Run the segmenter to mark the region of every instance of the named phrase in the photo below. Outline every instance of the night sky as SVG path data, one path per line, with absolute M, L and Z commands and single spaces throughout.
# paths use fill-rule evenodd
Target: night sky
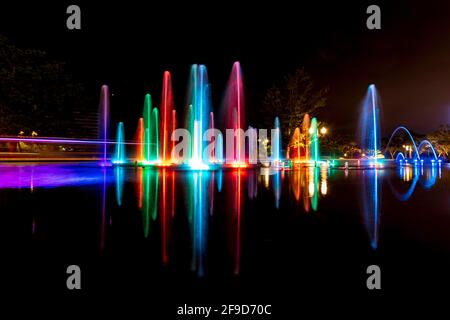
M 111 86 L 113 119 L 120 119 L 135 125 L 142 108 L 143 97 L 148 90 L 159 100 L 163 70 L 171 70 L 178 109 L 183 105 L 190 65 L 195 62 L 207 65 L 215 106 L 219 105 L 233 61 L 240 60 L 244 73 L 250 121 L 257 112 L 266 89 L 302 65 L 312 74 L 317 86 L 328 86 L 330 90 L 328 105 L 319 116 L 329 123 L 332 130 L 351 133 L 357 129 L 359 105 L 369 84 L 374 82 L 379 90 L 382 102 L 382 129 L 385 135 L 400 123 L 421 134 L 435 129 L 441 124 L 450 123 L 450 4 L 443 1 L 376 1 L 353 3 L 346 1 L 299 1 L 260 3 L 249 5 L 241 1 L 185 2 L 181 5 L 169 0 L 164 4 L 154 1 L 117 2 L 65 1 L 55 4 L 38 1 L 30 3 L 18 0 L 0 3 L 0 32 L 18 46 L 43 49 L 53 58 L 67 62 L 70 69 L 77 79 L 86 83 L 93 96 L 98 94 L 101 84 L 105 83 Z M 66 30 L 66 7 L 71 4 L 79 4 L 82 14 L 82 31 Z M 382 30 L 368 30 L 366 26 L 366 7 L 371 4 L 379 4 L 382 12 Z

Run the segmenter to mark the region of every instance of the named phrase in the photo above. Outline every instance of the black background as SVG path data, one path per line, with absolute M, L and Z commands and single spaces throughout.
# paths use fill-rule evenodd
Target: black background
M 330 87 L 329 104 L 318 117 L 328 122 L 331 129 L 354 134 L 357 124 L 359 104 L 369 84 L 376 83 L 383 99 L 382 130 L 386 136 L 397 125 L 402 124 L 419 133 L 426 133 L 449 121 L 450 49 L 450 33 L 449 4 L 444 1 L 357 1 L 312 1 L 245 3 L 241 1 L 194 1 L 178 3 L 158 1 L 112 2 L 92 1 L 28 2 L 20 1 L 3 1 L 0 7 L 0 31 L 19 46 L 44 49 L 55 59 L 66 61 L 77 78 L 86 83 L 92 103 L 92 108 L 96 108 L 101 84 L 109 84 L 113 93 L 112 108 L 114 121 L 125 121 L 125 128 L 135 127 L 142 108 L 143 95 L 150 91 L 158 103 L 160 94 L 163 70 L 172 71 L 176 104 L 180 111 L 183 107 L 190 64 L 204 63 L 208 68 L 215 107 L 219 105 L 233 61 L 240 61 L 244 72 L 248 107 L 246 112 L 251 112 L 250 122 L 257 122 L 259 108 L 266 89 L 299 67 L 305 66 L 313 76 L 317 85 Z M 366 9 L 369 4 L 379 4 L 382 12 L 382 29 L 374 31 L 366 29 Z M 71 4 L 78 4 L 81 9 L 82 31 L 67 30 L 66 25 L 66 7 Z

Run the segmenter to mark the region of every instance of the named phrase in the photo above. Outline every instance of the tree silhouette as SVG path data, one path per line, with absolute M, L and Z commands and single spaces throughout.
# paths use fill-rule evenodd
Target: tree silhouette
M 70 73 L 68 73 L 63 62 L 51 61 L 44 51 L 29 49 L 21 49 L 10 43 L 8 39 L 0 35 L 0 134 L 16 135 L 20 131 L 25 131 L 25 135 L 30 135 L 33 130 L 42 135 L 63 135 L 67 133 L 71 122 L 73 108 L 80 104 L 85 103 L 84 87 L 79 83 L 74 82 Z
M 303 120 L 304 115 L 308 113 L 313 116 L 316 111 L 326 105 L 328 88 L 324 88 L 316 89 L 310 75 L 303 68 L 297 70 L 292 74 L 287 76 L 279 85 L 275 85 L 268 89 L 265 95 L 262 108 L 263 116 L 263 123 L 266 128 L 273 128 L 274 118 L 278 116 L 280 121 L 283 143 L 287 144 L 296 127 L 300 127 Z

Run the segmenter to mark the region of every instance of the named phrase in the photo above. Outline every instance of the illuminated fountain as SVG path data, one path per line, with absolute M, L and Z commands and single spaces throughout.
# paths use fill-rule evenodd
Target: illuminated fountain
M 210 89 L 208 81 L 207 71 L 205 65 L 198 65 L 194 64 L 191 69 L 189 84 L 189 90 L 187 114 L 186 118 L 187 120 L 186 126 L 191 135 L 191 139 L 189 149 L 188 164 L 193 169 L 207 169 L 209 168 L 208 164 L 209 160 L 203 153 L 204 147 L 203 135 L 205 130 L 209 128 L 211 106 L 210 99 Z
M 388 149 L 394 137 L 398 135 L 401 131 L 404 133 L 409 141 L 406 145 L 402 145 L 405 149 L 406 153 L 401 152 L 403 151 L 398 151 L 395 157 L 395 162 L 399 165 L 413 165 L 415 166 L 427 164 L 436 165 L 441 165 L 442 161 L 438 156 L 431 142 L 427 140 L 422 140 L 418 145 L 410 132 L 407 128 L 403 126 L 399 126 L 393 131 L 387 144 L 385 150 L 389 150 Z M 431 149 L 431 153 L 426 157 L 421 157 L 421 151 L 426 148 L 429 152 Z
M 380 209 L 382 190 L 382 183 L 380 173 L 378 167 L 373 170 L 365 170 L 362 181 L 361 195 L 362 211 L 363 219 L 370 242 L 373 249 L 377 249 L 379 237 L 380 219 L 381 210 Z
M 369 160 L 369 165 L 377 167 L 378 165 L 378 159 L 382 156 L 380 152 L 380 142 L 379 103 L 378 104 L 379 99 L 375 85 L 371 84 L 363 101 L 360 119 L 360 139 L 361 147 L 366 156 Z
M 313 165 L 317 165 L 320 164 L 320 160 L 319 141 L 319 136 L 317 122 L 317 120 L 314 116 L 311 120 L 311 125 L 309 130 L 310 142 L 309 147 L 310 145 L 309 151 L 310 149 L 310 161 Z
M 210 141 L 204 152 L 208 158 L 209 163 L 217 165 L 220 165 L 224 163 L 223 156 L 223 136 L 221 132 L 215 127 L 214 114 L 213 112 L 210 112 L 210 130 L 203 136 L 206 140 Z
M 298 127 L 294 130 L 287 153 L 294 164 L 314 165 L 313 166 L 324 164 L 320 157 L 319 131 L 317 119 L 314 116 L 311 120 L 309 114 L 305 114 L 303 118 L 301 129 Z
M 364 174 L 361 192 L 362 213 L 367 233 L 369 237 L 372 248 L 376 249 L 378 245 L 380 221 L 380 207 L 382 190 L 382 186 L 378 160 L 379 159 L 380 137 L 379 108 L 377 91 L 374 84 L 369 86 L 366 96 L 363 101 L 360 122 L 360 134 L 361 148 L 365 153 L 370 167 L 374 168 L 374 170 L 369 170 Z
M 192 172 L 190 176 L 187 177 L 188 195 L 191 200 L 188 210 L 192 242 L 192 249 L 191 270 L 197 272 L 198 276 L 203 276 L 205 272 L 204 260 L 205 260 L 208 219 L 207 209 L 208 207 L 207 198 L 204 193 L 207 189 L 208 172 Z
M 145 151 L 144 144 L 144 131 L 145 133 L 144 124 L 144 119 L 141 117 L 138 122 L 138 126 L 136 134 L 137 147 L 135 152 L 135 160 L 141 164 L 144 160 L 144 149 Z
M 116 147 L 116 152 L 122 153 L 122 157 L 115 156 L 114 164 L 132 164 L 144 166 L 170 166 L 175 165 L 181 169 L 204 170 L 214 170 L 226 165 L 235 168 L 247 167 L 251 164 L 257 164 L 257 146 L 258 142 L 256 129 L 250 127 L 245 131 L 245 115 L 244 92 L 241 68 L 239 62 L 234 62 L 225 93 L 221 109 L 221 127 L 226 130 L 221 131 L 217 129 L 214 113 L 212 109 L 210 86 L 208 79 L 207 70 L 204 65 L 192 64 L 189 80 L 187 102 L 185 113 L 185 129 L 177 127 L 177 114 L 175 108 L 170 73 L 166 71 L 163 77 L 162 95 L 159 109 L 153 106 L 151 94 L 146 94 L 144 101 L 143 116 L 139 120 L 135 140 L 126 144 L 132 144 L 136 146 L 134 153 L 134 161 L 128 161 L 124 157 L 124 150 Z M 277 166 L 282 165 L 280 122 L 276 116 L 274 128 L 271 132 L 271 157 L 267 158 Z M 123 135 L 118 135 L 118 140 L 114 142 L 122 148 L 125 144 Z M 226 137 L 227 152 L 225 163 L 224 148 L 224 137 L 222 132 L 228 133 Z M 249 148 L 248 157 L 246 151 L 246 143 Z
M 109 124 L 110 104 L 109 89 L 107 85 L 102 85 L 101 90 L 99 108 L 100 122 L 99 127 L 101 128 L 100 133 L 100 138 L 103 142 L 102 147 L 102 153 L 103 157 L 102 161 L 102 165 L 105 166 L 109 164 L 108 159 L 108 142 Z
M 172 122 L 176 122 L 176 115 L 174 105 L 174 101 L 172 89 L 171 76 L 169 72 L 165 70 L 163 78 L 163 85 L 160 111 L 161 109 L 160 144 L 161 149 L 160 151 L 159 158 L 164 165 L 170 164 L 172 160 L 172 153 L 171 136 L 173 128 Z
M 224 121 L 223 127 L 226 129 L 234 129 L 235 134 L 233 141 L 226 141 L 233 144 L 233 155 L 226 155 L 227 159 L 227 163 L 231 163 L 231 167 L 246 167 L 247 163 L 245 153 L 245 144 L 244 140 L 245 138 L 243 132 L 245 129 L 245 113 L 244 90 L 241 67 L 239 62 L 234 62 L 228 82 L 222 106 L 222 113 Z
M 144 152 L 142 164 L 146 165 L 151 164 L 157 164 L 159 161 L 159 126 L 158 119 L 159 121 L 158 109 L 152 107 L 152 100 L 150 94 L 146 94 L 144 101 L 143 115 L 144 139 L 143 147 Z
M 142 211 L 143 225 L 144 235 L 146 238 L 149 236 L 151 221 L 155 221 L 157 217 L 158 207 L 158 193 L 159 171 L 148 168 L 140 168 L 139 176 L 139 186 L 138 191 L 139 207 Z
M 310 118 L 309 114 L 305 114 L 303 118 L 302 127 L 302 132 L 304 136 L 305 155 L 305 159 L 306 161 L 310 161 L 310 154 L 308 146 L 310 145 L 310 136 L 309 132 L 310 128 Z
M 295 163 L 300 163 L 301 161 L 301 146 L 303 145 L 302 140 L 300 128 L 295 128 L 295 129 L 290 142 L 287 153 L 287 158 L 292 160 Z
M 281 141 L 280 126 L 280 122 L 278 117 L 275 117 L 274 124 L 274 129 L 272 132 L 271 140 L 272 146 L 272 159 L 271 159 L 274 166 L 280 166 L 281 164 Z
M 122 164 L 126 163 L 127 160 L 125 152 L 124 130 L 124 126 L 123 122 L 119 122 L 117 129 L 117 134 L 115 150 L 113 161 L 114 164 Z

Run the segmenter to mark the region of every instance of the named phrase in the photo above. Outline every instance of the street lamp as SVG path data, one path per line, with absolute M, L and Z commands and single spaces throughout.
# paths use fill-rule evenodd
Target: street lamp
M 323 135 L 325 135 L 327 132 L 327 128 L 325 127 L 323 127 L 320 129 L 320 133 Z

